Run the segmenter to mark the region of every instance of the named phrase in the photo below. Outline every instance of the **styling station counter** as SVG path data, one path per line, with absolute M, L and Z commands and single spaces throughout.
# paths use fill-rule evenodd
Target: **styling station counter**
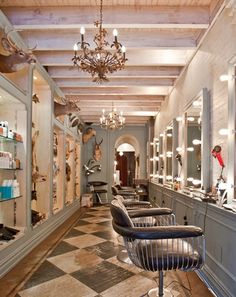
M 216 295 L 218 297 L 236 297 L 236 213 L 232 211 L 219 207 L 215 204 L 207 203 L 198 198 L 194 198 L 182 193 L 168 188 L 152 181 L 149 185 L 149 200 L 154 205 L 162 207 L 168 207 L 172 209 L 176 216 L 176 220 L 178 224 L 189 225 L 195 225 L 201 227 L 204 231 L 206 239 L 206 260 L 203 270 L 199 272 L 199 276 L 206 282 Z

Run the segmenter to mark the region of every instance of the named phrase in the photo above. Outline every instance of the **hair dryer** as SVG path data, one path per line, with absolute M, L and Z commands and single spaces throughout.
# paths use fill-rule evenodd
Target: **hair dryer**
M 217 145 L 216 145 L 211 152 L 213 157 L 216 158 L 217 158 L 217 159 L 219 163 L 222 168 L 225 167 L 221 154 L 221 146 Z

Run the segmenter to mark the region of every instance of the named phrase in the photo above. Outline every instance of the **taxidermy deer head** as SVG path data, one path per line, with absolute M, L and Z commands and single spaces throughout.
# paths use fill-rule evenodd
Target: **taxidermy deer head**
M 9 34 L 14 30 L 12 30 L 5 34 L 1 39 L 1 44 L 3 48 L 8 55 L 6 55 L 1 53 L 0 56 L 0 72 L 5 73 L 12 73 L 17 71 L 23 68 L 28 64 L 32 64 L 36 63 L 36 59 L 33 57 L 32 52 L 36 47 L 36 46 L 32 49 L 31 49 L 27 52 L 23 50 L 16 46 L 16 44 L 10 39 Z
M 94 130 L 94 129 L 90 127 L 86 129 L 82 136 L 82 139 L 83 143 L 87 143 L 92 137 L 96 135 L 96 130 Z
M 80 111 L 80 109 L 75 102 L 69 101 L 65 101 L 64 100 L 65 104 L 60 104 L 54 101 L 54 113 L 55 117 L 57 117 L 63 115 L 69 114 L 71 113 Z
M 101 147 L 101 143 L 103 142 L 103 138 L 99 143 L 97 143 L 96 138 L 95 136 L 95 140 L 94 155 L 94 160 L 99 161 L 101 160 L 102 154 Z

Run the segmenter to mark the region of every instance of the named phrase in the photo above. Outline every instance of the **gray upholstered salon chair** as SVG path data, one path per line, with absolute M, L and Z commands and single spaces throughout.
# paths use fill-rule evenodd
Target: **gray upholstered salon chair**
M 123 207 L 125 207 L 129 214 L 133 223 L 136 227 L 141 226 L 143 227 L 163 225 L 175 225 L 175 215 L 173 214 L 171 209 L 165 208 L 153 208 L 149 202 L 145 201 L 128 201 L 124 199 L 121 195 L 116 195 L 115 198 L 119 203 Z M 117 253 L 117 259 L 122 262 L 129 264 L 132 264 L 127 252 L 125 246 Z M 121 245 L 124 245 L 122 237 L 122 241 Z M 120 243 L 119 238 L 122 236 L 118 236 L 118 240 Z
M 125 199 L 122 195 L 116 195 L 115 194 L 114 199 L 116 199 L 123 203 L 124 205 L 127 209 L 142 208 L 151 208 L 152 206 L 150 202 L 146 201 L 139 201 L 135 199 L 127 199 L 129 200 Z
M 124 199 L 132 199 L 139 200 L 139 197 L 135 191 L 136 190 L 118 190 L 116 186 L 111 186 L 111 191 L 113 196 L 120 195 L 124 197 Z
M 132 216 L 135 210 L 131 216 L 124 206 L 117 200 L 113 200 L 111 203 L 111 212 L 113 219 L 113 227 L 116 232 L 122 236 L 131 261 L 138 267 L 150 271 L 159 271 L 159 288 L 153 289 L 148 292 L 148 297 L 155 293 L 155 296 L 164 296 L 163 281 L 163 271 L 168 270 L 178 269 L 186 271 L 191 271 L 202 268 L 205 257 L 205 241 L 202 229 L 194 226 L 178 226 L 174 225 L 164 226 L 149 226 L 147 227 L 137 226 L 133 223 Z

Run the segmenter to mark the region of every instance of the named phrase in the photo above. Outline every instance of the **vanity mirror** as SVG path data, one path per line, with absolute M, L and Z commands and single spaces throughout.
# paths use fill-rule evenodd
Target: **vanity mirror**
M 184 136 L 185 140 L 184 165 L 185 186 L 192 186 L 196 188 L 203 189 L 209 191 L 210 187 L 210 183 L 209 179 L 210 173 L 210 131 L 209 127 L 210 123 L 209 108 L 209 102 L 208 93 L 207 89 L 203 89 L 188 105 L 185 110 L 184 118 L 185 126 L 185 131 Z
M 165 132 L 165 141 L 164 145 L 165 149 L 164 148 L 165 154 L 165 163 L 166 165 L 164 170 L 165 174 L 165 181 L 168 182 L 172 182 L 173 180 L 173 168 L 172 164 L 173 156 L 173 125 L 172 123 L 168 125 Z
M 162 132 L 159 136 L 159 153 L 158 170 L 158 182 L 162 184 L 163 184 L 164 172 L 164 166 L 165 168 L 164 161 L 164 152 L 163 148 L 164 140 L 164 135 Z

